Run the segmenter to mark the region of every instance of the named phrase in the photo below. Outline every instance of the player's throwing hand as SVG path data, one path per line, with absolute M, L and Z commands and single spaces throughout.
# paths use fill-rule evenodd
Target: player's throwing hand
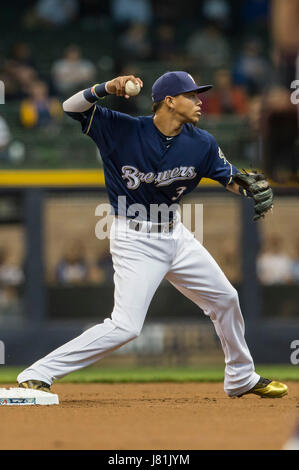
M 134 83 L 139 84 L 141 88 L 143 87 L 143 83 L 141 79 L 132 75 L 128 75 L 130 76 L 121 76 L 117 77 L 106 83 L 106 88 L 108 93 L 110 94 L 114 94 L 118 96 L 123 96 L 127 99 L 131 97 L 125 92 L 125 88 L 126 82 L 130 80 Z

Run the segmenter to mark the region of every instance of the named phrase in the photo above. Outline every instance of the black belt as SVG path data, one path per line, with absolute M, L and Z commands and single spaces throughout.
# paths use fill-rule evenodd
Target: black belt
M 160 233 L 164 231 L 167 232 L 172 232 L 174 227 L 175 221 L 176 220 L 172 220 L 172 221 L 168 223 L 156 224 L 151 225 L 153 226 L 148 225 L 147 232 L 150 233 Z M 147 223 L 148 222 L 141 222 L 131 219 L 130 218 L 129 224 L 129 228 L 136 231 L 141 231 L 143 223 Z

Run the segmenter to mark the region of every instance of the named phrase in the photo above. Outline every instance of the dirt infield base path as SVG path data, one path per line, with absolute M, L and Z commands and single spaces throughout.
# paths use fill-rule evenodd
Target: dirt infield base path
M 48 406 L 0 406 L 0 449 L 89 449 L 130 450 L 149 449 L 153 450 L 229 449 L 281 449 L 290 434 L 299 411 L 299 383 L 289 383 L 289 395 L 280 399 L 262 399 L 253 395 L 232 399 L 224 395 L 222 383 L 206 383 L 102 384 L 56 384 L 52 389 L 59 394 L 60 405 Z

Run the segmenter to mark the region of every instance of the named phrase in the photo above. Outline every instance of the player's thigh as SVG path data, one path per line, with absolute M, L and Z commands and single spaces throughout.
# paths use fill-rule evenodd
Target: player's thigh
M 178 240 L 178 247 L 176 256 L 166 277 L 175 287 L 187 297 L 205 310 L 211 310 L 214 305 L 223 304 L 237 298 L 237 293 L 215 260 L 202 244 L 192 236 L 187 235 L 184 239 Z
M 126 316 L 126 321 L 140 328 L 142 325 L 151 300 L 156 290 L 169 269 L 169 261 L 158 253 L 157 246 L 149 244 L 144 238 L 138 240 L 129 238 L 111 239 L 110 246 L 115 273 L 114 278 L 115 287 L 113 319 L 122 319 L 123 322 Z

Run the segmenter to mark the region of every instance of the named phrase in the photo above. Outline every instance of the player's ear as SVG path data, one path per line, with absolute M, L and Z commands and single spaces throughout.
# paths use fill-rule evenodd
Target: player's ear
M 166 96 L 165 99 L 166 104 L 167 104 L 170 109 L 174 109 L 174 97 L 170 96 Z

